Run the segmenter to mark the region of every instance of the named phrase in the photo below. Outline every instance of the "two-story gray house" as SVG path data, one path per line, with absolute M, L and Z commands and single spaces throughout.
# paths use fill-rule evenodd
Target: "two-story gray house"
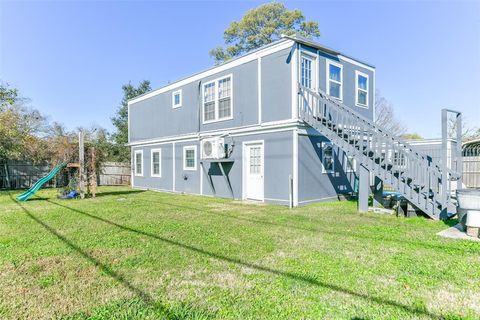
M 250 199 L 295 206 L 301 204 L 336 198 L 339 193 L 349 193 L 353 191 L 354 162 L 318 132 L 311 132 L 299 121 L 298 106 L 298 83 L 314 90 L 319 88 L 371 120 L 374 113 L 374 93 L 375 71 L 374 67 L 316 43 L 300 38 L 286 37 L 278 41 L 248 54 L 145 94 L 129 101 L 129 144 L 132 148 L 132 186 L 141 188 L 227 197 L 231 197 L 230 185 L 235 199 Z M 221 135 L 228 149 L 228 161 L 202 160 L 201 140 Z
M 375 109 L 375 68 L 371 65 L 304 38 L 286 36 L 281 39 L 245 55 L 134 98 L 128 102 L 129 145 L 132 151 L 132 186 L 136 188 L 253 200 L 295 206 L 337 198 L 342 194 L 349 194 L 369 184 L 366 177 L 363 185 L 358 179 L 364 169 L 400 185 L 399 180 L 406 185 L 409 181 L 403 178 L 397 158 L 410 158 L 409 146 L 392 138 L 396 144 L 383 143 L 383 150 L 374 150 L 375 140 L 383 141 L 381 130 L 373 124 Z

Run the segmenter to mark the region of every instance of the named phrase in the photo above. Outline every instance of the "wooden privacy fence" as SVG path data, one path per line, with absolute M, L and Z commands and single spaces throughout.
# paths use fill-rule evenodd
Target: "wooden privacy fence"
M 480 188 L 480 156 L 463 156 L 463 182 L 467 187 L 471 187 Z
M 43 163 L 34 165 L 30 163 L 21 161 L 9 161 L 0 163 L 0 188 L 5 189 L 9 188 L 14 189 L 29 188 L 37 181 L 48 173 L 51 169 L 48 163 Z M 47 187 L 63 186 L 66 183 L 61 175 L 58 175 L 44 185 Z
M 48 163 L 34 164 L 23 161 L 8 161 L 0 163 L 0 189 L 5 189 L 9 188 L 14 189 L 29 188 L 42 177 L 49 173 L 53 166 L 54 165 Z M 97 177 L 97 183 L 104 186 L 113 185 L 130 185 L 130 163 L 107 162 L 102 165 L 100 173 Z M 68 184 L 68 179 L 65 175 L 59 174 L 44 185 L 47 187 L 61 187 Z
M 129 163 L 111 162 L 107 162 L 103 164 L 101 172 L 99 176 L 99 185 L 130 185 L 131 171 Z

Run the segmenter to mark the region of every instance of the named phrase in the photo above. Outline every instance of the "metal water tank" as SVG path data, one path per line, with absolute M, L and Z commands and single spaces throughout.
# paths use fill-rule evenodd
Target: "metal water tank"
M 456 189 L 457 201 L 457 211 L 460 223 L 464 224 L 467 228 L 467 233 L 476 233 L 472 235 L 478 236 L 478 232 L 480 228 L 480 188 L 470 188 L 466 189 Z

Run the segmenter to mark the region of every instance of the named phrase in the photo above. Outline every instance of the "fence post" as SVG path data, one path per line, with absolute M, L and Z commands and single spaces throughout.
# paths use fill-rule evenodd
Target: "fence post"
M 357 164 L 359 175 L 359 180 L 358 203 L 358 211 L 361 212 L 368 212 L 368 201 L 370 190 L 370 177 L 369 170 L 366 168 L 361 164 Z

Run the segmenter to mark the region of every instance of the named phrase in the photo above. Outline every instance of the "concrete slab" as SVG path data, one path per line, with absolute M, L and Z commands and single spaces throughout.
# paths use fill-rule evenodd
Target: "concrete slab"
M 468 236 L 462 229 L 460 222 L 459 224 L 437 233 L 437 235 L 448 238 L 457 239 L 468 240 L 480 242 L 480 238 L 476 238 Z
M 395 214 L 395 211 L 391 209 L 382 208 L 376 207 L 369 207 L 368 210 L 369 212 L 373 212 L 383 214 L 387 214 L 391 215 Z

